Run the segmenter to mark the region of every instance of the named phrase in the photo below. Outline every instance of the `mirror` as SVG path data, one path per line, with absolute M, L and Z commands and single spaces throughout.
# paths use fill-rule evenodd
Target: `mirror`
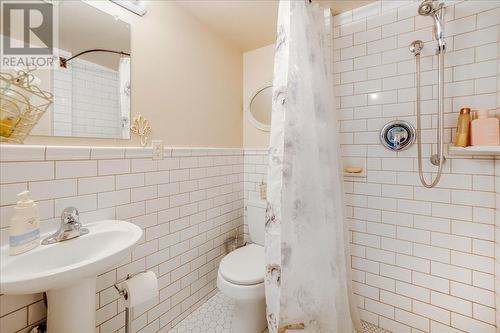
M 264 131 L 270 131 L 272 108 L 272 85 L 266 85 L 255 92 L 251 98 L 248 106 L 246 112 L 248 120 L 257 128 Z
M 54 102 L 51 107 L 43 116 L 33 130 L 31 135 L 43 135 L 124 139 L 130 138 L 130 100 L 131 96 L 130 75 L 131 49 L 129 24 L 82 1 L 60 1 L 58 7 L 58 46 L 54 52 L 58 58 L 51 70 L 51 91 L 54 95 Z

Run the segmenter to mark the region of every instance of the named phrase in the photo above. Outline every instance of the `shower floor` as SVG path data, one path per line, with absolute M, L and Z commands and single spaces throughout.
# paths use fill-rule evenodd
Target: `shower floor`
M 234 333 L 230 330 L 232 315 L 234 308 L 234 301 L 221 293 L 217 293 L 205 303 L 170 330 L 168 333 Z M 366 322 L 362 322 L 363 331 L 359 333 L 391 333 L 391 332 L 375 326 Z M 268 333 L 267 329 L 262 333 Z

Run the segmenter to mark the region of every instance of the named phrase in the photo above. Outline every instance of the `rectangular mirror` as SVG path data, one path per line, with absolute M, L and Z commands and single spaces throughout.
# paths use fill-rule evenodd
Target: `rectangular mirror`
M 37 70 L 37 76 L 44 81 L 50 76 L 50 90 L 54 95 L 54 102 L 30 134 L 40 135 L 126 139 L 130 138 L 130 100 L 131 96 L 130 75 L 131 52 L 130 41 L 130 25 L 82 1 L 61 1 L 58 5 L 58 49 L 54 51 L 59 57 L 49 75 Z M 48 85 L 43 84 L 46 90 Z

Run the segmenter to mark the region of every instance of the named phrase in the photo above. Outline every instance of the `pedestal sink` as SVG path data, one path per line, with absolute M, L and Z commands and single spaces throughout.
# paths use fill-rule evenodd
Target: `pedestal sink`
M 129 254 L 142 236 L 142 229 L 130 222 L 111 220 L 105 220 L 84 225 L 90 230 L 88 234 L 66 241 L 48 245 L 42 245 L 32 251 L 16 256 L 8 256 L 8 246 L 3 246 L 0 251 L 0 294 L 28 294 L 47 292 L 48 308 L 47 319 L 48 333 L 84 333 L 95 332 L 95 308 L 96 276 L 112 268 L 123 260 Z

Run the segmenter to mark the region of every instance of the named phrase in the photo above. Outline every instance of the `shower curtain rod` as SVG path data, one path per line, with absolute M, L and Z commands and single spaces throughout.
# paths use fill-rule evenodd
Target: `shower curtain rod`
M 91 49 L 89 50 L 83 51 L 69 58 L 59 57 L 59 63 L 60 67 L 67 68 L 67 63 L 73 59 L 78 57 L 84 54 L 95 52 L 105 52 L 119 54 L 121 55 L 130 57 L 130 53 L 127 53 L 123 51 L 119 51 L 103 49 Z

